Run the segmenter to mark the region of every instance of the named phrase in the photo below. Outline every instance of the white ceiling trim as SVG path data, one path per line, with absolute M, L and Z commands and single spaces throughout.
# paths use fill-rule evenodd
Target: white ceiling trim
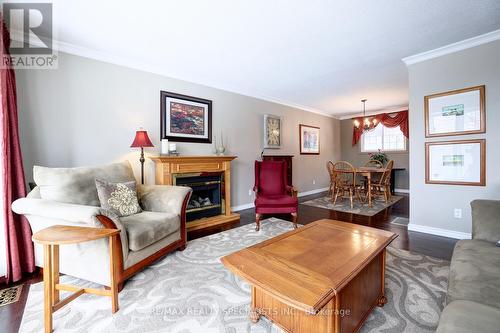
M 190 80 L 185 78 L 173 77 L 160 68 L 137 61 L 91 49 L 68 43 L 55 40 L 53 43 L 55 49 L 62 52 L 83 57 L 118 65 L 151 73 L 210 87 L 238 94 L 263 100 L 313 113 L 332 118 L 338 119 L 337 117 L 325 111 L 276 98 L 235 88 L 222 85 L 214 85 L 209 82 L 201 82 L 198 80 Z
M 477 46 L 491 42 L 500 39 L 500 30 L 496 30 L 491 32 L 481 35 L 467 39 L 454 43 L 435 49 L 424 52 L 414 55 L 403 58 L 402 60 L 407 66 L 442 56 L 448 54 L 456 52 Z
M 371 116 L 383 113 L 394 113 L 408 110 L 408 105 L 404 105 L 402 106 L 396 106 L 388 108 L 386 108 L 378 110 L 367 111 L 366 114 L 367 116 Z M 354 114 L 346 115 L 339 117 L 340 120 L 352 119 L 353 118 L 360 117 L 364 116 L 362 112 Z

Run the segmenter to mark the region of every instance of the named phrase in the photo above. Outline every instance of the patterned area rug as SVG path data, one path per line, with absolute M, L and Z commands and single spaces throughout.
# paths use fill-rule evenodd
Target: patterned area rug
M 110 298 L 90 295 L 83 295 L 54 314 L 54 332 L 198 332 L 202 333 L 221 332 L 237 333 L 242 332 L 280 332 L 282 331 L 263 317 L 256 325 L 247 320 L 250 300 L 250 289 L 248 284 L 236 277 L 220 263 L 219 257 L 293 229 L 292 224 L 286 221 L 272 218 L 263 221 L 259 232 L 255 232 L 252 224 L 191 241 L 183 252 L 176 252 L 162 259 L 129 280 L 124 289 L 119 295 L 120 309 L 115 315 L 111 314 Z M 392 248 L 388 248 L 386 279 L 386 292 L 389 302 L 382 308 L 375 308 L 360 332 L 433 332 L 437 325 L 444 301 L 449 267 L 449 262 Z M 31 285 L 21 327 L 20 332 L 43 332 L 43 283 Z M 64 275 L 61 282 L 92 286 L 92 284 Z
M 338 198 L 334 207 L 333 202 L 330 196 L 327 196 L 311 200 L 301 203 L 301 204 L 323 208 L 327 209 L 356 214 L 368 216 L 372 216 L 385 209 L 386 208 L 391 206 L 403 198 L 402 196 L 397 196 L 393 195 L 390 201 L 386 204 L 383 198 L 375 198 L 372 202 L 372 207 L 370 208 L 367 203 L 365 204 L 361 203 L 358 199 L 354 200 L 353 209 L 351 209 L 350 204 L 349 198 Z

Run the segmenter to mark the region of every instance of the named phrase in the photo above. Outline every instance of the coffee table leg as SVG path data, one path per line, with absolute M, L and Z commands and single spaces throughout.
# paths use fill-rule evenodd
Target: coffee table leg
M 385 269 L 386 253 L 386 249 L 384 249 L 381 255 L 382 255 L 381 266 L 382 264 L 381 270 L 382 274 L 381 279 L 381 294 L 377 302 L 378 307 L 382 307 L 387 303 L 387 299 L 385 295 Z
M 251 321 L 251 322 L 256 323 L 259 321 L 261 315 L 257 308 L 256 307 L 256 290 L 255 286 L 252 286 L 251 301 L 251 307 L 249 317 Z
M 117 280 L 115 262 L 115 256 L 114 256 L 116 244 L 116 235 L 114 235 L 109 237 L 109 244 L 110 266 L 110 284 L 112 303 L 112 313 L 116 313 L 119 309 L 118 300 L 118 295 Z
M 44 268 L 43 272 L 44 290 L 44 321 L 45 333 L 52 333 L 52 321 L 53 289 L 52 291 L 53 286 L 52 277 L 53 279 L 52 267 L 52 246 L 44 243 Z

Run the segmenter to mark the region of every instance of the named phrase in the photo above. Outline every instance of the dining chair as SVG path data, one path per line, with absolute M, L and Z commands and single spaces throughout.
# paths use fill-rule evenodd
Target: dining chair
M 386 169 L 382 175 L 379 181 L 377 182 L 372 183 L 371 188 L 372 186 L 372 195 L 383 195 L 385 200 L 385 203 L 388 203 L 391 199 L 391 189 L 390 191 L 391 185 L 391 173 L 393 168 L 394 162 L 393 160 L 390 160 L 385 167 Z
M 327 169 L 330 179 L 330 183 L 328 192 L 327 196 L 332 196 L 332 199 L 335 192 L 335 188 L 334 173 L 333 168 L 334 170 L 334 164 L 332 161 L 328 161 L 326 167 L 327 165 Z
M 364 165 L 364 167 L 368 167 L 383 168 L 384 166 L 382 162 L 375 160 L 368 160 Z M 378 183 L 380 180 L 381 176 L 379 173 L 376 173 L 372 174 L 372 181 L 376 183 Z M 364 187 L 365 192 L 367 188 L 367 180 L 368 179 L 364 178 L 362 184 Z
M 351 209 L 353 209 L 353 196 L 356 195 L 360 201 L 362 201 L 357 188 L 356 183 L 356 170 L 353 165 L 348 162 L 344 161 L 339 161 L 334 164 L 333 168 L 334 190 L 335 192 L 333 200 L 334 207 L 335 205 L 340 193 L 340 195 L 343 199 L 346 193 L 349 193 L 350 205 Z

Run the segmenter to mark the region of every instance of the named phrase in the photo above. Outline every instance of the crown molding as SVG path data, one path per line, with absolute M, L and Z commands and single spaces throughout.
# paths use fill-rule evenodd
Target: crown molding
M 273 97 L 267 96 L 266 95 L 232 87 L 222 84 L 216 84 L 192 78 L 183 78 L 172 76 L 159 66 L 150 65 L 143 62 L 111 54 L 61 41 L 54 40 L 53 44 L 55 49 L 61 52 L 83 57 L 104 62 L 129 68 L 143 71 L 187 82 L 193 83 L 242 95 L 278 104 L 336 119 L 336 116 L 326 111 L 299 104 Z
M 449 54 L 484 44 L 495 41 L 500 39 L 500 30 L 496 30 L 491 32 L 467 39 L 454 43 L 435 49 L 424 52 L 403 58 L 401 59 L 407 66 Z
M 400 105 L 402 106 L 398 106 L 390 107 L 382 109 L 369 111 L 366 112 L 366 116 L 372 116 L 383 113 L 394 113 L 402 111 L 405 111 L 409 109 L 408 105 Z M 340 120 L 352 119 L 358 117 L 362 117 L 364 113 L 360 112 L 359 113 L 344 115 L 338 118 Z

